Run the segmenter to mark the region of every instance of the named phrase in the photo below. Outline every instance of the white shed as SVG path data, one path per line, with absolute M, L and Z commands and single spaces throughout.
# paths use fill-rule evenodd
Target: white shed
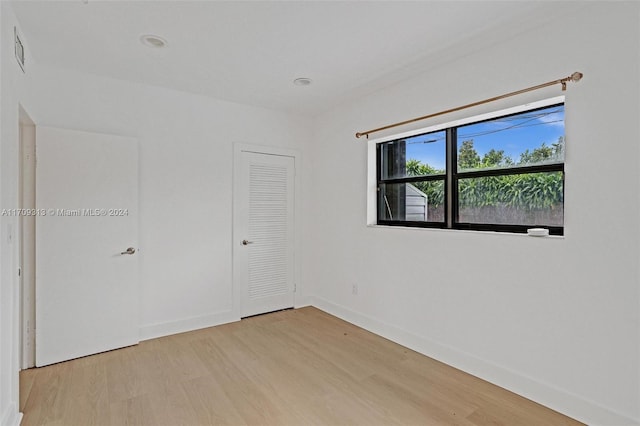
M 428 203 L 428 196 L 412 184 L 407 184 L 406 187 L 405 208 L 406 206 L 405 215 L 405 219 L 408 221 L 427 221 L 428 217 L 428 211 L 427 207 Z

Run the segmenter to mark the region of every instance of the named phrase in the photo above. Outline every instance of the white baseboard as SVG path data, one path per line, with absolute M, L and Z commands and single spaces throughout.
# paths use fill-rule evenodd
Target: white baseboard
M 231 311 L 223 311 L 225 312 L 216 313 L 203 316 L 189 318 L 176 321 L 147 325 L 140 327 L 140 340 L 142 341 L 174 334 L 196 330 L 237 321 L 241 319 Z
M 1 418 L 0 422 L 0 426 L 20 426 L 23 414 L 19 412 L 15 403 L 11 403 L 5 410 Z
M 296 295 L 294 306 L 295 309 L 302 308 L 308 306 L 312 306 L 312 301 L 314 299 L 310 296 L 305 296 L 299 297 Z
M 319 297 L 311 297 L 311 304 L 319 309 L 411 349 L 511 391 L 573 418 L 593 426 L 597 425 L 608 426 L 635 426 L 640 425 L 640 420 L 634 420 L 614 412 L 593 402 L 589 401 L 551 385 L 539 382 L 531 378 L 460 351 L 454 348 L 425 338 L 357 312 Z
M 139 330 L 140 336 L 140 341 L 142 341 L 195 330 L 224 324 L 232 322 L 239 321 L 240 317 L 232 311 L 223 311 L 225 312 L 216 313 L 198 317 L 194 317 L 181 320 L 141 326 Z M 312 298 L 308 296 L 296 298 L 295 304 L 295 308 L 300 308 L 311 305 Z

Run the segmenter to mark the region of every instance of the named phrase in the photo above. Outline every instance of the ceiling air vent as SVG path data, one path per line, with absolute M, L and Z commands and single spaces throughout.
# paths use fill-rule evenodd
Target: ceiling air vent
M 15 56 L 20 67 L 23 72 L 25 72 L 25 59 L 24 48 L 22 43 L 19 37 L 16 26 L 15 28 L 14 26 L 15 49 Z

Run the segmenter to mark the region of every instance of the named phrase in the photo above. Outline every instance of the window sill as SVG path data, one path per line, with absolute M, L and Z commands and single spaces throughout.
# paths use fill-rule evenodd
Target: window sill
M 456 233 L 480 235 L 490 235 L 499 236 L 516 237 L 534 239 L 541 239 L 564 240 L 566 235 L 532 236 L 524 233 L 490 231 L 468 230 L 453 229 L 418 227 L 393 226 L 389 225 L 366 224 L 367 228 L 395 229 L 396 230 L 423 231 L 441 233 Z

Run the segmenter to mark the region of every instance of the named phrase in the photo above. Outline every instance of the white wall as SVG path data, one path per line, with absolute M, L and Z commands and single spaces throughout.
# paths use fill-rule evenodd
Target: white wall
M 309 151 L 314 160 L 313 190 L 316 215 L 310 238 L 314 243 L 307 259 L 305 282 L 312 282 L 316 305 L 360 325 L 591 424 L 625 425 L 640 421 L 639 221 L 640 214 L 639 133 L 639 6 L 635 3 L 582 3 L 575 10 L 548 25 L 436 67 L 415 78 L 324 114 L 316 122 L 316 142 Z M 580 70 L 586 77 L 566 91 L 566 189 L 564 238 L 533 239 L 527 236 L 473 232 L 366 227 L 367 143 L 354 138 L 355 132 L 442 110 L 569 75 Z M 400 129 L 404 131 L 560 94 L 557 87 Z M 359 285 L 359 295 L 352 295 L 352 284 Z
M 141 335 L 143 339 L 214 325 L 239 319 L 239 312 L 233 311 L 231 261 L 233 144 L 238 142 L 302 150 L 309 137 L 310 120 L 286 114 L 185 93 L 32 64 L 24 78 L 13 60 L 13 27 L 15 19 L 9 5 L 2 1 L 2 139 L 0 152 L 2 163 L 1 208 L 17 207 L 18 103 L 24 105 L 36 125 L 50 126 L 137 137 L 140 144 L 140 219 Z M 8 272 L 17 270 L 15 246 L 7 243 L 7 231 L 9 224 L 16 230 L 17 220 L 2 216 L 0 234 L 1 258 L 0 376 L 0 425 L 14 425 L 18 420 L 18 338 L 17 279 Z M 304 305 L 307 294 L 301 282 L 297 285 L 296 305 Z M 300 232 L 304 230 L 305 214 L 297 218 Z M 302 169 L 310 167 L 303 159 Z
M 238 142 L 299 149 L 308 137 L 310 121 L 281 113 L 217 100 L 181 92 L 40 66 L 33 76 L 33 96 L 32 115 L 36 124 L 138 137 L 140 145 L 140 192 L 141 331 L 143 339 L 239 319 L 238 312 L 232 312 L 232 174 L 233 144 Z
M 18 218 L 14 216 L 0 216 L 0 425 L 13 426 L 19 423 L 18 403 L 19 399 L 18 389 L 19 353 L 18 349 L 19 333 L 19 314 L 18 303 L 19 299 L 18 260 L 18 246 L 16 240 L 18 225 Z M 18 172 L 19 104 L 29 76 L 21 71 L 14 57 L 14 27 L 18 25 L 10 7 L 4 2 L 0 2 L 0 209 L 14 209 L 18 207 Z M 27 51 L 27 65 L 32 60 Z M 23 36 L 24 45 L 29 46 Z

